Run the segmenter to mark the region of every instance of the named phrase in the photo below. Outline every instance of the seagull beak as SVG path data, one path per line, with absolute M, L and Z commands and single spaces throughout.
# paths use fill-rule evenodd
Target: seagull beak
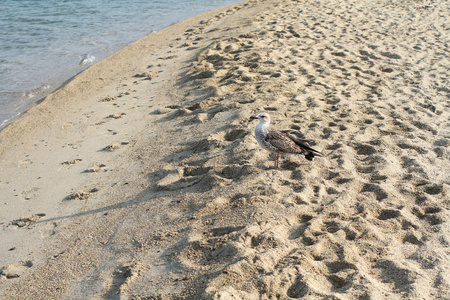
M 250 120 L 258 119 L 256 116 L 252 116 L 251 115 Z

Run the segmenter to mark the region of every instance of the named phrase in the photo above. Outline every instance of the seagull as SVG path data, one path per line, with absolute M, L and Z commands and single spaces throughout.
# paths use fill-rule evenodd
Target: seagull
M 270 115 L 264 112 L 262 112 L 250 117 L 250 120 L 258 119 L 260 121 L 255 130 L 256 139 L 259 145 L 264 149 L 274 153 L 276 156 L 274 168 L 278 168 L 280 154 L 297 154 L 306 158 L 307 160 L 312 161 L 315 156 L 322 156 L 323 154 L 309 146 L 310 140 L 301 140 L 291 135 L 292 130 L 282 130 L 282 131 L 275 129 L 270 126 Z

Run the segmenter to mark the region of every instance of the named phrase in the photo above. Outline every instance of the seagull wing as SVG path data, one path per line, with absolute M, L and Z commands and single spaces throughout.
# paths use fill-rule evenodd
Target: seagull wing
M 288 138 L 292 140 L 295 144 L 308 151 L 312 152 L 317 155 L 319 156 L 323 156 L 324 155 L 320 152 L 310 147 L 309 143 L 312 141 L 308 140 L 299 139 L 295 137 L 294 137 L 291 135 L 287 135 Z
M 299 139 L 294 136 L 289 135 L 295 132 L 293 131 L 295 130 L 281 130 L 281 132 L 287 135 L 293 140 L 297 143 L 297 142 L 305 144 L 309 147 L 311 146 L 309 144 L 313 142 L 310 140 L 303 139 Z
M 268 132 L 265 141 L 275 151 L 283 153 L 302 154 L 308 154 L 309 149 L 302 147 L 295 142 L 289 135 L 281 131 L 275 130 L 273 129 Z

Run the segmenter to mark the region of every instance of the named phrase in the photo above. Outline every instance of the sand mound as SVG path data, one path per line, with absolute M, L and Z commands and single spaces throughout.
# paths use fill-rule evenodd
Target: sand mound
M 56 141 L 81 158 L 61 157 L 65 170 L 84 177 L 83 185 L 75 185 L 59 199 L 73 213 L 45 217 L 47 221 L 59 224 L 51 238 L 59 243 L 47 252 L 43 263 L 25 263 L 15 279 L 34 283 L 29 291 L 11 282 L 10 267 L 3 267 L 4 286 L 27 295 L 63 297 L 145 299 L 401 299 L 447 299 L 450 291 L 449 222 L 450 173 L 449 134 L 449 64 L 445 34 L 450 5 L 443 1 L 425 5 L 415 1 L 250 1 L 194 21 L 181 35 L 174 35 L 169 52 L 160 51 L 142 59 L 142 66 L 134 69 L 113 89 L 96 92 L 96 107 L 110 107 L 106 110 L 90 108 L 89 120 L 75 125 L 93 132 L 90 145 L 87 137 Z M 271 163 L 269 155 L 257 145 L 249 117 L 257 111 L 268 111 L 276 128 L 295 130 L 298 137 L 311 139 L 313 146 L 326 155 L 311 162 L 295 156 L 284 156 L 279 170 L 266 170 Z M 42 228 L 46 222 L 38 221 L 27 228 Z M 32 156 L 25 168 L 32 169 L 36 160 Z M 98 140 L 96 133 L 101 131 L 106 137 Z M 73 127 L 60 126 L 65 132 Z

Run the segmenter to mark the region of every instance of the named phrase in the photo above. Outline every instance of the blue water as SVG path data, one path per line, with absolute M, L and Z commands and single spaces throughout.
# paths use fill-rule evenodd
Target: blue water
M 212 9 L 238 2 L 237 0 L 82 0 L 2 0 L 0 8 L 0 127 L 34 99 L 50 88 L 54 87 L 87 67 L 119 50 L 128 44 L 152 32 L 160 30 L 170 25 Z

